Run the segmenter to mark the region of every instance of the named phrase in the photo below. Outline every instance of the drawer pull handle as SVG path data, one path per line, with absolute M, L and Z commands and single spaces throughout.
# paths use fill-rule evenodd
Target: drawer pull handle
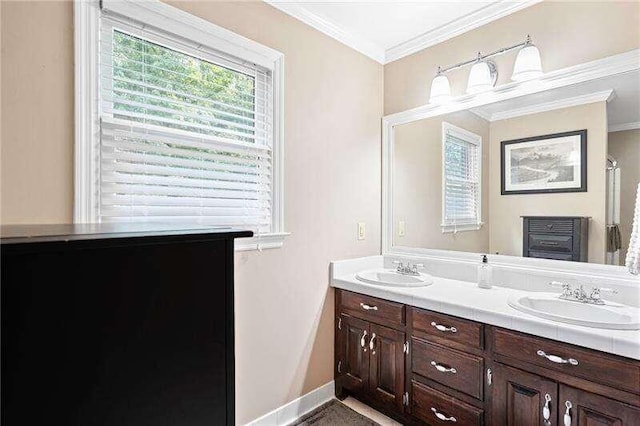
M 367 351 L 366 344 L 366 340 L 367 332 L 368 331 L 364 330 L 360 340 L 360 345 L 363 349 L 364 353 L 365 352 Z
M 543 408 L 543 414 L 544 424 L 548 426 L 551 425 L 550 419 L 551 415 L 550 403 L 551 401 L 551 397 L 548 393 L 544 395 L 545 399 L 545 404 Z
M 368 311 L 369 310 L 377 311 L 378 309 L 378 307 L 374 305 L 372 306 L 364 303 L 360 303 L 361 308 Z
M 449 332 L 456 333 L 457 331 L 456 327 L 449 327 L 439 324 L 438 324 L 435 322 L 431 322 L 431 326 L 435 327 L 438 330 L 444 332 Z
M 444 414 L 438 411 L 436 408 L 432 407 L 431 406 L 431 411 L 433 412 L 436 417 L 442 421 L 455 422 L 453 423 L 457 422 L 457 419 L 455 417 L 451 416 L 447 416 Z
M 570 364 L 574 366 L 578 365 L 578 361 L 575 359 L 571 358 L 565 359 L 560 357 L 556 355 L 550 355 L 541 350 L 538 350 L 536 354 L 547 359 L 555 363 L 562 364 Z
M 563 420 L 564 426 L 571 426 L 572 422 L 570 411 L 572 407 L 572 403 L 568 400 L 566 402 L 565 400 L 566 411 Z
M 456 374 L 457 372 L 457 370 L 455 368 L 451 367 L 446 367 L 434 361 L 431 361 L 431 365 L 437 369 L 439 371 L 445 373 L 449 373 Z
M 372 355 L 375 355 L 375 344 L 376 334 L 374 333 L 373 332 L 369 343 L 369 347 Z

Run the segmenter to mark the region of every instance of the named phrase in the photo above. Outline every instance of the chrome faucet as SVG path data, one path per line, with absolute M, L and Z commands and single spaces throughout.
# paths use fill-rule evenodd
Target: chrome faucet
M 590 294 L 585 291 L 583 285 L 581 285 L 577 288 L 574 289 L 570 284 L 561 282 L 552 281 L 548 285 L 555 287 L 562 287 L 562 293 L 557 297 L 564 300 L 574 301 L 588 304 L 603 305 L 606 303 L 600 298 L 601 292 L 607 292 L 611 294 L 618 294 L 617 290 L 609 288 L 603 288 L 596 286 L 593 287 Z
M 424 264 L 417 264 L 411 265 L 411 263 L 407 261 L 406 265 L 400 261 L 394 261 L 393 263 L 397 265 L 396 272 L 400 274 L 406 275 L 419 276 L 420 274 L 419 269 L 423 268 Z

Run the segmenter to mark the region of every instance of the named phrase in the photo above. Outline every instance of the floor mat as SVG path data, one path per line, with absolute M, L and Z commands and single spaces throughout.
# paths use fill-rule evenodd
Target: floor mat
M 317 408 L 292 424 L 291 426 L 332 426 L 336 425 L 347 426 L 380 426 L 379 424 L 360 414 L 343 404 L 338 400 L 334 399 Z

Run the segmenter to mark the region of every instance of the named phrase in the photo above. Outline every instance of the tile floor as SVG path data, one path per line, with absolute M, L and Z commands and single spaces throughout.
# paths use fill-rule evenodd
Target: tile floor
M 348 397 L 342 402 L 350 408 L 364 416 L 365 416 L 378 423 L 382 426 L 402 426 L 401 424 L 386 416 L 361 402 L 351 397 Z

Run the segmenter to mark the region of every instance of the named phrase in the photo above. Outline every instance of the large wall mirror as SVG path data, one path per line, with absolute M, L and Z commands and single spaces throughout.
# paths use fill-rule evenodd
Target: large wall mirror
M 623 265 L 631 230 L 636 190 L 640 176 L 640 73 L 635 70 L 434 116 L 413 119 L 389 126 L 385 150 L 385 222 L 386 250 L 434 249 L 531 257 L 615 265 Z

